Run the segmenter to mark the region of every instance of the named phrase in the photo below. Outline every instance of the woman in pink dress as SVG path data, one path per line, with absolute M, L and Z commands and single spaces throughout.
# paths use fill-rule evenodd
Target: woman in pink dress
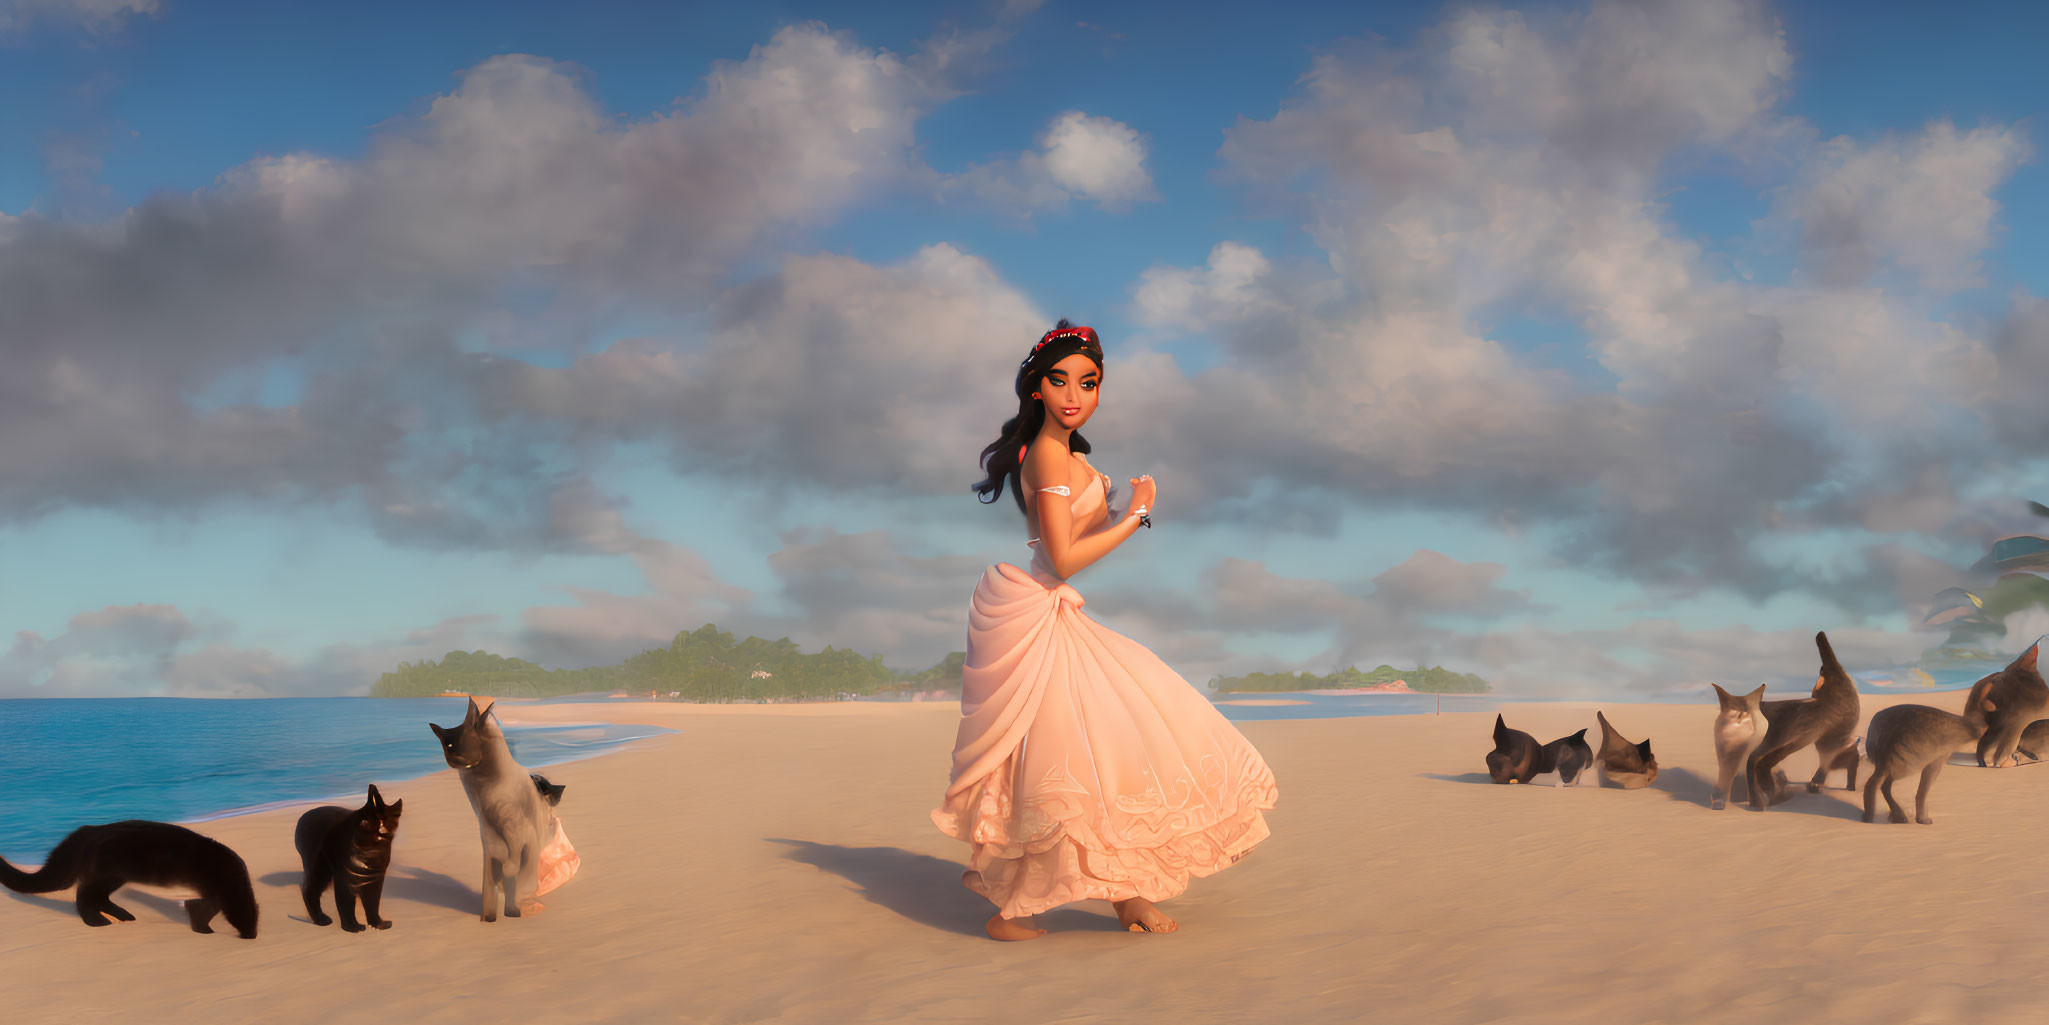
M 1077 431 L 1096 410 L 1105 372 L 1096 332 L 1063 320 L 1032 349 L 1015 380 L 1020 410 L 982 455 L 989 476 L 974 488 L 985 501 L 995 502 L 1008 482 L 1030 529 L 1035 552 L 1028 570 L 1003 562 L 985 571 L 972 598 L 958 733 L 945 800 L 931 816 L 941 830 L 973 846 L 964 884 L 997 905 L 986 930 L 995 939 L 1014 940 L 1043 935 L 1031 916 L 1069 902 L 1096 898 L 1113 902 L 1121 923 L 1132 931 L 1169 932 L 1178 925 L 1155 905 L 1184 891 L 1190 879 L 1215 873 L 1241 858 L 1270 834 L 1262 813 L 1277 803 L 1276 781 L 1257 751 L 1199 692 L 1147 648 L 1093 621 L 1069 579 L 1150 524 L 1157 489 L 1149 476 L 1131 477 L 1132 507 L 1116 517 L 1109 510 L 1109 478 L 1088 464 L 1089 445 Z

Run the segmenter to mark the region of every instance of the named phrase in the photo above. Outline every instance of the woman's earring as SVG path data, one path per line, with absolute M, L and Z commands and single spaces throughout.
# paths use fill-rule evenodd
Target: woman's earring
M 1041 397 L 1039 393 L 1035 392 L 1031 395 L 1033 399 L 1040 399 Z

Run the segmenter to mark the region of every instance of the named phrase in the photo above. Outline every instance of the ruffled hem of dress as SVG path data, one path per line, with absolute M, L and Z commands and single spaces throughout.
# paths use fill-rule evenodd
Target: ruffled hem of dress
M 1014 837 L 1009 812 L 1007 794 L 991 782 L 1008 778 L 1000 771 L 988 782 L 965 792 L 930 816 L 942 831 L 971 845 L 970 867 L 962 874 L 963 885 L 989 900 L 1006 919 L 1032 915 L 1079 900 L 1096 899 L 1119 901 L 1137 897 L 1157 902 L 1181 895 L 1193 878 L 1207 877 L 1238 862 L 1271 835 L 1263 814 L 1277 805 L 1277 789 L 1270 774 L 1262 773 L 1239 787 L 1228 805 L 1188 823 L 1188 829 L 1152 845 L 1120 847 L 1101 841 L 1080 817 L 1041 820 L 1028 838 Z

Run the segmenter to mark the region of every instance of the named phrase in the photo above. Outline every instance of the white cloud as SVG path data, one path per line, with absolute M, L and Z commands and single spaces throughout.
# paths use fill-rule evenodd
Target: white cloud
M 2028 147 L 2016 128 L 1985 126 L 1964 133 L 1946 119 L 1932 123 L 1912 138 L 1889 136 L 1866 146 L 1844 137 L 1825 143 L 1782 203 L 1784 213 L 1800 224 L 1802 241 L 1822 282 L 1839 287 L 1860 285 L 1888 265 L 1903 269 L 1931 291 L 1950 292 L 1980 283 L 1980 256 L 1990 243 L 1998 205 L 1991 195 L 2028 155 Z
M 1049 208 L 1058 209 L 1076 199 L 1086 199 L 1109 211 L 1122 211 L 1137 203 L 1160 199 L 1145 163 L 1149 151 L 1143 136 L 1122 122 L 1069 110 L 1056 117 L 1039 137 L 1039 148 L 938 180 L 943 192 L 967 192 L 988 203 L 1020 213 Z

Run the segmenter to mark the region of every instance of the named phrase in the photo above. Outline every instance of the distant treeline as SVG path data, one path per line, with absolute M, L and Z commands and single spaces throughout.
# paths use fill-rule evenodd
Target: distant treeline
M 550 697 L 584 693 L 625 691 L 636 695 L 704 702 L 813 700 L 899 691 L 958 689 L 964 653 L 954 653 L 926 671 L 900 671 L 883 666 L 880 656 L 865 657 L 847 648 L 806 654 L 787 638 L 770 641 L 751 636 L 740 642 L 710 623 L 694 631 L 679 632 L 667 647 L 646 650 L 615 666 L 549 670 L 529 661 L 482 652 L 451 651 L 438 661 L 406 662 L 380 677 L 370 690 L 373 697 L 431 697 L 450 691 L 498 697 Z
M 1370 672 L 1363 672 L 1352 666 L 1327 675 L 1272 673 L 1254 673 L 1239 677 L 1222 677 L 1211 680 L 1210 687 L 1219 692 L 1247 691 L 1282 692 L 1363 687 L 1403 680 L 1411 690 L 1427 693 L 1488 693 L 1492 687 L 1477 675 L 1454 672 L 1440 667 L 1425 667 L 1409 670 L 1398 670 L 1385 664 Z

